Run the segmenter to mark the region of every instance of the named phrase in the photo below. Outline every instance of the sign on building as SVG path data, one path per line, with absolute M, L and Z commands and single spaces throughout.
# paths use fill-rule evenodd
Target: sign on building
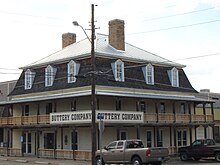
M 144 117 L 143 112 L 137 112 L 119 111 L 96 111 L 96 122 L 98 122 L 101 117 L 103 121 L 109 123 L 143 123 L 144 121 Z M 50 123 L 53 124 L 60 124 L 83 123 L 87 123 L 91 122 L 92 118 L 92 114 L 91 111 L 76 111 L 74 112 L 64 112 L 54 113 L 50 113 Z

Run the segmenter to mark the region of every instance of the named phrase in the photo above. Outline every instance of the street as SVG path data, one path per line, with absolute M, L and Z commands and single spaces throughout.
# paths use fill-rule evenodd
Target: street
M 43 164 L 62 165 L 90 165 L 91 163 L 91 161 L 76 161 L 72 160 L 54 159 L 41 158 L 31 157 L 0 157 L 0 164 L 3 165 L 30 165 Z M 209 164 L 216 165 L 220 164 L 213 159 L 203 159 L 199 161 L 192 161 L 194 160 L 186 161 L 187 162 L 180 161 L 178 157 L 174 157 L 176 158 L 172 158 L 168 161 L 163 163 L 165 165 L 170 165 L 174 164 L 187 165 L 191 164 L 196 165 L 202 164 L 203 165 L 211 165 Z

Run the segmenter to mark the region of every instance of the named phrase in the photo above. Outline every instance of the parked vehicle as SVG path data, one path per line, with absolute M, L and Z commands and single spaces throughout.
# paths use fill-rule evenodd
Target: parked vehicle
M 161 147 L 149 148 L 144 148 L 144 146 L 141 140 L 133 139 L 131 140 L 124 140 L 114 141 L 112 142 L 102 149 L 101 153 L 99 149 L 96 153 L 96 164 L 98 165 L 111 164 L 126 164 L 139 165 L 144 164 L 161 165 L 162 162 L 169 159 L 169 155 L 168 148 Z
M 220 145 L 217 145 L 213 139 L 199 139 L 197 140 L 196 140 L 189 146 L 179 148 L 178 150 L 180 157 L 180 158 L 182 161 L 186 161 L 190 159 L 198 160 L 202 158 L 210 157 L 214 157 L 217 162 L 220 162 Z

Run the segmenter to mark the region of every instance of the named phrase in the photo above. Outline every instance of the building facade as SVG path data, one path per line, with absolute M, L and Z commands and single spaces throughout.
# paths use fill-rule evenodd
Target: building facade
M 218 93 L 210 92 L 210 90 L 208 89 L 203 89 L 198 93 L 198 97 L 205 99 L 212 100 L 214 101 L 213 106 L 212 108 L 208 103 L 205 108 L 206 108 L 206 113 L 211 113 L 211 109 L 213 108 L 214 114 L 214 120 L 215 124 L 214 129 L 214 137 L 213 137 L 215 141 L 219 143 L 220 141 L 220 94 Z M 197 109 L 197 114 L 203 114 L 203 108 L 200 104 L 200 106 L 197 106 L 196 111 Z
M 191 85 L 183 69 L 185 66 L 165 59 L 161 57 L 136 47 L 125 42 L 124 29 L 124 21 L 116 19 L 109 22 L 109 35 L 96 34 L 95 57 L 95 62 L 96 70 L 92 73 L 90 48 L 92 47 L 90 41 L 86 39 L 76 42 L 76 35 L 71 33 L 63 34 L 63 49 L 33 63 L 26 66 L 22 67 L 23 71 L 20 76 L 13 91 L 9 94 L 11 100 L 0 103 L 0 107 L 7 107 L 3 110 L 9 115 L 0 118 L 0 126 L 3 131 L 1 140 L 5 145 L 0 148 L 1 155 L 14 155 L 19 156 L 34 155 L 38 157 L 46 157 L 76 159 L 91 159 L 91 148 L 92 144 L 91 135 L 91 76 L 94 72 L 95 77 L 96 113 L 96 122 L 98 126 L 100 114 L 103 118 L 104 124 L 104 130 L 102 134 L 102 146 L 107 145 L 111 140 L 136 138 L 142 139 L 146 147 L 168 147 L 171 154 L 175 154 L 180 146 L 184 146 L 189 144 L 198 137 L 213 137 L 214 133 L 214 113 L 212 108 L 206 112 L 206 105 L 213 107 L 213 101 L 211 100 L 196 97 L 197 92 Z M 196 107 L 201 104 L 204 110 L 201 114 L 197 114 Z M 97 125 L 97 149 L 100 143 L 98 127 Z

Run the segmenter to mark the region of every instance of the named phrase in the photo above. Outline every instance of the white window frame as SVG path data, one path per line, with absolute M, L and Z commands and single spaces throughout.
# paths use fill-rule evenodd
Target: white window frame
M 56 72 L 56 68 L 55 68 L 50 65 L 48 65 L 45 69 L 45 86 L 47 87 L 52 86 L 55 78 Z
M 187 136 L 187 130 L 185 129 L 181 130 L 177 130 L 176 135 L 177 133 L 177 146 L 179 147 L 188 145 L 187 144 L 187 139 L 188 141 Z
M 25 89 L 31 89 L 32 87 L 35 76 L 36 73 L 31 71 L 29 68 L 26 72 L 25 70 Z
M 177 68 L 176 70 L 175 66 L 171 71 L 171 83 L 173 87 L 179 87 L 179 73 Z
M 68 83 L 72 83 L 76 82 L 76 76 L 75 78 L 76 74 L 76 64 L 72 59 L 68 64 L 68 74 L 67 72 L 68 76 L 67 75 L 68 79 Z
M 146 147 L 152 147 L 153 145 L 153 135 L 152 130 L 147 130 L 146 133 Z M 150 139 L 148 139 L 148 133 L 150 133 Z M 148 145 L 149 144 L 151 145 Z
M 120 59 L 116 61 L 113 65 L 113 71 L 115 79 L 115 81 L 124 82 L 124 61 L 123 63 Z
M 145 70 L 146 74 L 145 78 L 146 84 L 153 85 L 154 85 L 154 67 L 150 64 L 148 64 L 145 69 L 147 70 Z

